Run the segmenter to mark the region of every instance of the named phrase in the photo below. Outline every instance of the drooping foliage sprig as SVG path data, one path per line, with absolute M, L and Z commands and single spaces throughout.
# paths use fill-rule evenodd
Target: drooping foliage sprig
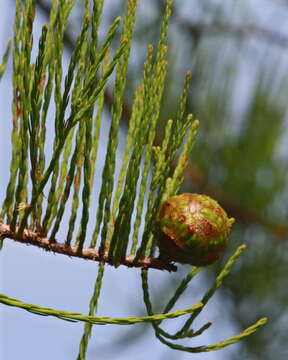
M 168 341 L 166 338 L 176 340 L 195 337 L 200 335 L 212 325 L 211 323 L 206 323 L 199 330 L 194 330 L 190 328 L 194 320 L 200 313 L 203 308 L 207 303 L 221 284 L 225 276 L 229 273 L 232 266 L 245 248 L 242 244 L 236 251 L 227 262 L 223 269 L 217 277 L 214 284 L 212 286 L 203 297 L 201 301 L 203 307 L 200 307 L 196 310 L 193 313 L 185 323 L 183 327 L 174 335 L 168 333 L 158 326 L 161 321 L 152 323 L 155 332 L 155 336 L 164 344 L 173 349 L 192 353 L 207 352 L 221 349 L 251 334 L 257 330 L 257 328 L 263 325 L 267 322 L 267 318 L 262 318 L 253 325 L 248 327 L 240 333 L 224 341 L 212 345 L 204 346 L 190 347 L 184 346 Z M 198 272 L 199 268 L 192 268 L 190 272 L 184 280 L 180 284 L 170 301 L 167 304 L 163 312 L 169 311 L 184 291 L 185 291 L 188 284 Z M 146 306 L 147 313 L 152 316 L 153 312 L 153 309 L 149 294 L 148 277 L 148 269 L 142 269 L 141 275 L 142 277 L 142 282 L 144 302 Z
M 187 72 L 182 93 L 179 98 L 176 119 L 167 121 L 164 137 L 159 147 L 154 145 L 165 83 L 167 67 L 167 33 L 173 0 L 167 0 L 158 44 L 148 46 L 147 57 L 139 85 L 135 93 L 120 173 L 115 174 L 121 116 L 138 0 L 128 0 L 124 19 L 116 18 L 109 28 L 106 36 L 101 42 L 98 33 L 104 1 L 85 0 L 82 26 L 71 55 L 67 70 L 63 67 L 64 35 L 75 0 L 53 0 L 49 23 L 44 25 L 37 46 L 34 41 L 35 0 L 17 0 L 14 31 L 13 56 L 12 152 L 10 170 L 10 177 L 0 215 L 0 239 L 8 238 L 64 254 L 86 258 L 99 261 L 99 270 L 90 303 L 88 316 L 77 313 L 71 313 L 24 303 L 5 295 L 0 295 L 0 302 L 43 316 L 51 315 L 63 320 L 86 322 L 80 345 L 78 360 L 85 358 L 93 324 L 112 324 L 127 325 L 144 322 L 151 323 L 159 340 L 171 348 L 189 352 L 196 352 L 217 350 L 249 335 L 267 321 L 262 319 L 238 335 L 218 344 L 191 348 L 178 345 L 166 340 L 200 336 L 212 323 L 205 323 L 198 331 L 190 328 L 194 320 L 220 285 L 243 250 L 239 248 L 216 279 L 215 283 L 199 303 L 183 310 L 170 312 L 173 307 L 199 269 L 194 267 L 183 280 L 161 314 L 154 314 L 149 294 L 148 281 L 148 268 L 157 268 L 176 271 L 176 266 L 156 257 L 157 245 L 154 235 L 155 224 L 161 203 L 168 197 L 177 193 L 184 178 L 184 170 L 195 141 L 199 122 L 185 113 L 191 73 Z M 143 294 L 148 316 L 131 318 L 117 318 L 95 317 L 106 262 L 116 267 L 121 264 L 143 268 L 142 273 Z M 104 88 L 113 85 L 113 102 L 110 127 L 96 215 L 91 217 L 91 204 L 94 199 L 93 187 L 95 175 L 101 171 L 97 163 L 97 155 L 101 133 L 104 103 Z M 159 327 L 163 320 L 182 316 L 191 314 L 182 328 L 175 334 L 170 334 Z M 116 51 L 111 54 L 110 45 L 119 29 L 122 24 L 121 36 Z M 66 237 L 61 241 L 56 239 L 63 227 L 65 216 L 69 219 Z M 4 72 L 10 48 L 9 42 L 0 69 L 0 79 Z M 32 50 L 37 47 L 36 60 L 32 61 Z M 90 236 L 89 231 L 92 223 L 96 223 Z M 178 161 L 176 168 L 171 165 L 177 157 Z

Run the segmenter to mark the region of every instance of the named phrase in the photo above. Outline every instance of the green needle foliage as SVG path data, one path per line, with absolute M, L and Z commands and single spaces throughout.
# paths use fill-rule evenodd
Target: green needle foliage
M 191 328 L 193 322 L 222 283 L 245 247 L 239 247 L 216 278 L 215 282 L 199 303 L 183 310 L 170 312 L 200 268 L 194 268 L 187 274 L 165 307 L 162 314 L 155 314 L 150 299 L 148 283 L 149 262 L 157 250 L 157 243 L 153 233 L 158 212 L 162 201 L 177 193 L 184 179 L 184 172 L 196 138 L 199 122 L 186 113 L 186 108 L 191 72 L 187 73 L 178 102 L 178 109 L 175 120 L 167 119 L 163 141 L 155 147 L 156 131 L 160 113 L 167 71 L 167 30 L 172 7 L 172 0 L 167 0 L 158 46 L 149 45 L 140 83 L 135 93 L 120 173 L 115 174 L 120 122 L 138 0 L 128 0 L 124 20 L 117 17 L 109 28 L 105 39 L 100 43 L 98 33 L 104 1 L 85 1 L 82 26 L 74 47 L 67 70 L 62 66 L 64 33 L 75 1 L 53 0 L 49 23 L 43 27 L 37 46 L 33 43 L 33 27 L 35 15 L 35 0 L 16 0 L 13 52 L 13 82 L 14 92 L 13 105 L 12 153 L 10 169 L 10 179 L 2 206 L 0 222 L 9 226 L 14 239 L 29 243 L 29 232 L 38 238 L 48 238 L 50 244 L 61 244 L 56 239 L 63 222 L 64 213 L 69 217 L 69 224 L 63 244 L 68 248 L 76 245 L 79 256 L 88 248 L 98 254 L 99 269 L 87 316 L 24 303 L 5 295 L 0 295 L 0 302 L 5 305 L 17 307 L 38 315 L 53 316 L 63 320 L 85 322 L 84 331 L 80 344 L 78 359 L 85 359 L 93 324 L 107 324 L 130 325 L 146 322 L 153 326 L 157 338 L 170 348 L 193 353 L 217 350 L 236 342 L 252 333 L 267 321 L 263 318 L 236 336 L 217 344 L 207 346 L 185 347 L 168 341 L 195 337 L 200 335 L 211 326 L 210 322 L 195 330 Z M 122 318 L 96 317 L 97 306 L 104 277 L 105 261 L 117 267 L 132 255 L 131 265 L 148 261 L 142 271 L 143 296 L 148 315 L 144 317 Z M 96 164 L 104 102 L 104 92 L 108 82 L 113 83 L 113 102 L 109 135 L 96 216 L 93 220 L 90 213 L 95 173 L 99 171 Z M 160 328 L 160 323 L 164 320 L 183 316 L 191 314 L 181 329 L 172 335 Z M 53 147 L 48 151 L 47 130 L 51 128 L 52 118 L 48 113 L 54 100 Z M 9 42 L 0 67 L 0 79 L 4 72 L 10 48 Z M 112 53 L 109 48 L 122 25 L 122 30 L 116 50 Z M 32 51 L 35 45 L 37 50 L 36 61 L 32 62 Z M 92 236 L 88 235 L 93 221 L 95 225 Z
M 11 48 L 11 40 L 9 40 L 7 44 L 7 47 L 2 59 L 2 62 L 0 66 L 0 81 L 5 71 L 6 67 L 10 52 Z
M 228 261 L 223 269 L 216 279 L 215 283 L 204 296 L 201 302 L 204 306 L 197 308 L 186 322 L 182 329 L 177 334 L 172 335 L 164 331 L 159 327 L 159 323 L 153 322 L 152 325 L 155 331 L 155 336 L 164 344 L 173 349 L 193 353 L 206 352 L 221 349 L 251 334 L 257 330 L 257 328 L 263 325 L 267 322 L 267 318 L 262 318 L 253 325 L 244 330 L 239 334 L 219 343 L 207 346 L 193 347 L 187 347 L 172 343 L 166 340 L 164 337 L 177 340 L 180 338 L 188 338 L 201 335 L 204 331 L 210 327 L 210 323 L 206 324 L 196 331 L 190 328 L 193 321 L 216 291 L 221 284 L 223 279 L 229 272 L 232 266 L 236 261 L 245 247 L 244 246 L 240 246 Z M 142 281 L 144 301 L 146 306 L 147 312 L 151 316 L 153 313 L 152 305 L 149 296 L 148 277 L 148 269 L 142 269 Z M 180 285 L 175 294 L 166 307 L 167 308 L 177 300 L 186 287 L 188 282 L 190 281 L 197 272 L 198 269 L 192 269 L 192 270 Z
M 141 317 L 121 318 L 99 317 L 89 316 L 85 316 L 81 314 L 77 313 L 71 313 L 59 310 L 37 306 L 38 305 L 28 304 L 24 303 L 16 299 L 0 294 L 0 302 L 9 306 L 12 306 L 24 309 L 32 313 L 45 316 L 54 316 L 60 319 L 71 321 L 81 321 L 86 322 L 92 324 L 99 324 L 103 325 L 107 324 L 126 325 L 132 325 L 137 323 L 141 323 L 157 321 L 176 318 L 190 313 L 202 307 L 201 303 L 192 306 L 186 309 L 164 314 L 155 314 L 152 316 Z

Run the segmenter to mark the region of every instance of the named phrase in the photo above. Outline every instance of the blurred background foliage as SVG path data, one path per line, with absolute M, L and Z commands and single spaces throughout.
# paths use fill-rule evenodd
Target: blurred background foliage
M 244 0 L 240 1 L 226 0 L 175 0 L 170 26 L 169 41 L 170 50 L 169 69 L 161 116 L 163 121 L 175 117 L 177 100 L 187 70 L 191 70 L 193 75 L 187 112 L 191 112 L 201 121 L 200 132 L 186 175 L 183 191 L 205 193 L 216 199 L 237 221 L 233 228 L 230 249 L 243 242 L 248 245 L 248 250 L 241 259 L 234 272 L 225 282 L 220 291 L 220 297 L 231 322 L 240 330 L 261 316 L 268 316 L 270 324 L 241 343 L 239 351 L 233 355 L 233 359 L 265 360 L 272 359 L 283 360 L 288 358 L 288 289 L 287 284 L 288 254 L 288 205 L 288 153 L 286 144 L 288 140 L 287 109 L 288 80 L 287 76 L 288 56 L 288 0 Z M 134 90 L 139 84 L 139 79 L 148 43 L 156 44 L 165 2 L 158 0 L 139 0 L 138 16 L 135 41 L 133 46 L 127 82 L 126 101 L 123 118 L 123 127 L 127 127 L 127 121 Z M 105 1 L 103 21 L 104 29 L 117 16 L 123 13 L 127 0 Z M 66 37 L 67 50 L 73 43 L 74 35 L 78 32 L 83 2 L 79 1 Z M 125 346 L 129 342 L 138 340 L 146 332 L 132 329 L 116 345 Z M 158 301 L 173 286 L 175 279 L 163 284 Z M 210 267 L 206 275 L 209 282 L 209 273 L 217 272 L 223 264 L 225 259 Z M 49 1 L 38 1 L 39 6 L 45 13 L 49 11 Z M 111 94 L 106 90 L 106 105 L 109 110 L 112 102 Z M 164 130 L 159 127 L 158 137 L 160 140 Z

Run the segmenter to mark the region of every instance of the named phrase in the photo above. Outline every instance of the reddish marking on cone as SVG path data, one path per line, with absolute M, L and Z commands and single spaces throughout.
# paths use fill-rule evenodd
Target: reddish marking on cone
M 173 208 L 173 204 L 172 206 L 171 204 L 167 202 L 163 204 L 160 211 L 160 217 L 164 217 L 167 213 L 171 212 Z
M 193 225 L 189 225 L 187 228 L 187 232 L 192 233 L 196 232 L 195 231 L 195 227 Z
M 202 230 L 205 236 L 210 237 L 214 237 L 218 235 L 218 229 L 216 227 L 209 223 L 210 222 L 206 219 L 203 219 L 202 222 L 201 230 Z
M 215 213 L 219 216 L 223 218 L 223 211 L 220 207 L 216 207 L 213 209 Z
M 184 215 L 180 215 L 180 217 L 178 219 L 179 222 L 185 222 L 186 220 L 186 216 Z

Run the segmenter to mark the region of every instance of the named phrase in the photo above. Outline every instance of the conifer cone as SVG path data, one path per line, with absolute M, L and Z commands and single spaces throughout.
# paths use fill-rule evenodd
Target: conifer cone
M 162 204 L 158 217 L 157 236 L 160 252 L 160 257 L 166 260 L 197 266 L 206 266 L 215 262 L 224 251 L 227 245 L 229 235 L 234 219 L 228 217 L 223 208 L 214 200 L 207 195 L 199 194 L 183 193 L 183 194 L 171 197 Z

